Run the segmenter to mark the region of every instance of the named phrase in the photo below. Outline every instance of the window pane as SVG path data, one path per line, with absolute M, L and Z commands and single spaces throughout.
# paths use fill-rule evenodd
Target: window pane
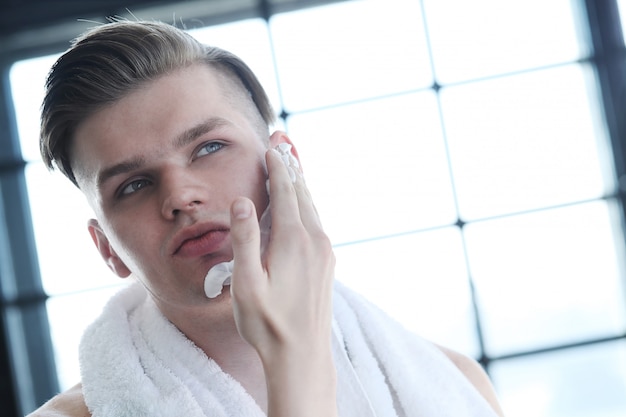
M 26 168 L 26 178 L 42 279 L 45 291 L 52 295 L 116 284 L 121 281 L 106 266 L 99 254 L 87 230 L 87 221 L 94 216 L 84 196 L 71 182 L 58 172 L 50 173 L 44 168 L 43 163 L 31 163 Z
M 432 77 L 420 10 L 419 2 L 410 0 L 394 0 L 385 2 L 367 1 L 350 1 L 323 7 L 275 15 L 269 22 L 275 44 L 278 71 L 287 111 L 294 111 L 402 91 L 432 85 Z
M 305 177 L 310 188 L 326 230 L 334 244 L 415 230 L 420 228 L 455 223 L 456 216 L 435 96 L 429 91 L 293 116 L 288 121 L 289 132 L 301 156 Z
M 412 331 L 428 339 L 476 357 L 478 350 L 464 254 L 459 231 L 455 226 L 439 230 L 337 247 L 335 251 L 337 258 L 336 278 L 365 296 Z
M 507 1 L 493 0 L 463 1 L 451 0 L 424 0 L 424 6 L 432 47 L 436 80 L 443 84 L 554 64 L 578 60 L 583 52 L 576 29 L 570 0 L 511 0 Z
M 572 349 L 563 350 L 550 353 L 494 362 L 489 369 L 507 417 L 621 417 L 626 415 L 626 351 L 626 342 L 621 341 Z
M 591 338 L 623 334 L 626 329 L 626 312 L 623 277 L 621 269 L 623 254 L 617 252 L 615 245 L 618 229 L 612 219 L 611 207 L 603 200 L 590 203 L 466 225 L 466 234 L 470 271 L 475 281 L 488 353 L 497 355 L 579 341 Z
M 461 216 L 466 220 L 601 197 L 613 187 L 609 180 L 610 158 L 600 152 L 608 145 L 604 129 L 595 116 L 599 106 L 595 97 L 588 94 L 587 87 L 588 68 L 574 65 L 444 89 L 442 89 L 442 104 Z
M 18 132 L 23 158 L 27 161 L 41 161 L 39 149 L 39 119 L 40 109 L 44 96 L 45 80 L 49 70 L 59 55 L 55 54 L 16 62 L 10 69 L 10 79 L 13 102 L 16 114 Z
M 618 7 L 619 11 L 622 30 L 622 34 L 626 41 L 626 0 L 617 0 Z
M 197 29 L 189 32 L 202 43 L 219 47 L 237 55 L 250 67 L 259 79 L 269 97 L 274 109 L 279 110 L 281 106 L 275 74 L 267 25 L 263 19 L 258 18 L 240 21 Z

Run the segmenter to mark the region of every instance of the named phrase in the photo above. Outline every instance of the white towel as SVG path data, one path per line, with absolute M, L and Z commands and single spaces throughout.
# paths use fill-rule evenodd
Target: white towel
M 105 307 L 102 314 L 86 331 L 80 344 L 80 363 L 85 401 L 94 417 L 175 416 L 197 417 L 204 416 L 265 416 L 263 412 L 240 384 L 221 369 L 162 315 L 143 287 L 136 282 L 114 296 Z M 495 413 L 483 398 L 447 358 L 433 345 L 408 332 L 384 313 L 338 283 L 334 295 L 333 351 L 337 372 L 337 403 L 340 417 L 494 417 Z

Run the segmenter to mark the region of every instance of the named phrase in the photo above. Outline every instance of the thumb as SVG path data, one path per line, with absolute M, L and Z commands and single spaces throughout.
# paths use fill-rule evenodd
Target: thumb
M 259 278 L 263 273 L 260 256 L 260 234 L 255 207 L 252 201 L 246 198 L 240 197 L 235 200 L 231 206 L 231 237 L 234 263 L 231 287 L 231 291 L 236 292 L 248 288 L 253 289 L 259 282 Z

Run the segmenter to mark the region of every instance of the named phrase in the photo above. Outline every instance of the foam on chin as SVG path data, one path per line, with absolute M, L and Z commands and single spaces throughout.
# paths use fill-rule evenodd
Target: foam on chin
M 205 293 L 208 298 L 214 298 L 221 294 L 224 286 L 226 286 L 230 284 L 234 262 L 234 261 L 223 262 L 215 265 L 207 272 L 204 282 L 204 289 Z
M 221 294 L 223 290 L 223 287 L 230 285 L 234 264 L 234 260 L 220 263 L 213 266 L 206 274 L 204 282 L 204 287 L 205 295 L 209 298 L 214 298 Z M 271 214 L 268 206 L 262 215 L 259 222 L 261 237 L 261 253 L 263 253 L 269 239 L 271 224 Z

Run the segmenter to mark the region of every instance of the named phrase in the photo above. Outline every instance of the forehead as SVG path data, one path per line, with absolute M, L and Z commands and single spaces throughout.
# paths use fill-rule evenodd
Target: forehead
M 132 154 L 143 154 L 151 152 L 158 152 L 163 144 L 180 135 L 183 131 L 208 119 L 218 117 L 227 121 L 237 128 L 249 129 L 252 123 L 248 107 L 236 83 L 213 68 L 202 64 L 197 64 L 171 73 L 147 83 L 118 101 L 94 113 L 79 125 L 75 133 L 70 153 L 73 167 L 80 185 L 93 181 L 97 172 L 105 165 L 122 160 Z

